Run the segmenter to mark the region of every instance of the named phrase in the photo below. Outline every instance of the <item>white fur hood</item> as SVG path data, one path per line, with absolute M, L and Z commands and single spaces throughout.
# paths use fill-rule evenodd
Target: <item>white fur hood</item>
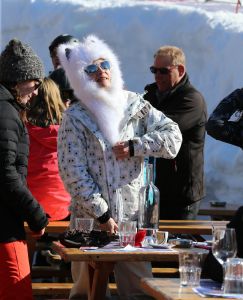
M 107 91 L 103 91 L 104 93 L 109 92 L 111 95 L 117 91 L 121 91 L 123 88 L 123 81 L 118 58 L 105 42 L 93 35 L 88 35 L 83 41 L 79 43 L 65 44 L 59 46 L 58 51 L 58 55 L 72 87 L 77 98 L 81 100 L 87 100 L 93 97 L 96 98 L 98 93 L 101 97 L 101 90 L 94 81 L 91 80 L 84 70 L 85 68 L 95 60 L 102 58 L 108 60 L 111 64 L 111 88 Z
M 100 129 L 112 145 L 119 141 L 120 129 L 120 123 L 124 117 L 124 113 L 127 107 L 127 104 L 122 92 L 123 90 L 123 82 L 118 59 L 108 45 L 94 35 L 90 35 L 83 40 L 83 42 L 62 45 L 58 48 L 58 52 L 61 62 L 76 96 L 87 109 L 92 113 L 93 113 Z M 98 59 L 104 59 L 109 61 L 111 65 L 110 73 L 111 83 L 109 88 L 101 88 L 85 71 L 86 67 Z

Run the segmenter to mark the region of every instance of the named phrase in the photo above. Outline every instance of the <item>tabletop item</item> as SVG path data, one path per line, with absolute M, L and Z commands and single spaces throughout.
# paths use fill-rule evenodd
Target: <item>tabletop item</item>
M 139 208 L 138 225 L 139 229 L 146 230 L 146 235 L 144 239 L 143 244 L 148 244 L 153 242 L 155 232 L 158 230 L 159 224 L 159 210 L 160 194 L 158 189 L 153 183 L 153 164 L 146 164 L 144 169 L 145 175 L 145 185 L 141 187 L 139 194 Z
M 69 230 L 59 235 L 59 239 L 61 243 L 62 244 L 66 247 L 71 248 L 77 248 L 89 246 L 102 247 L 110 243 L 110 242 L 118 240 L 118 236 L 114 235 L 108 235 L 107 232 L 103 231 L 97 231 L 93 230 L 90 232 L 84 232 L 76 230 Z
M 146 235 L 146 230 L 138 230 L 137 234 L 136 232 L 135 241 L 135 246 L 138 247 L 142 247 L 142 242 L 144 239 Z
M 193 244 L 193 241 L 188 239 L 182 239 L 178 238 L 176 239 L 169 239 L 169 242 L 168 243 L 172 245 L 176 248 L 191 248 Z
M 211 201 L 210 204 L 212 207 L 225 207 L 226 206 L 226 202 L 222 201 Z
M 161 245 L 162 244 L 166 244 L 168 240 L 169 232 L 167 231 L 157 231 L 156 233 L 156 237 L 155 244 Z
M 200 252 L 185 251 L 181 251 L 180 253 L 179 251 L 179 263 L 180 281 L 180 285 L 183 286 L 198 286 L 200 281 L 201 269 L 201 256 Z
M 123 219 L 124 220 L 119 221 L 118 224 L 118 232 L 119 236 L 120 246 L 125 247 L 128 245 L 134 246 L 135 244 L 135 238 L 137 231 L 137 222 Z
M 75 218 L 75 229 L 79 231 L 87 232 L 91 232 L 93 228 L 94 219 L 92 218 Z
M 224 293 L 242 294 L 242 299 L 243 297 L 243 259 L 239 258 L 228 258 L 226 262 L 225 269 L 224 288 Z
M 204 279 L 200 281 L 200 286 L 194 287 L 193 290 L 195 292 L 202 297 L 212 297 L 212 299 L 218 297 L 216 298 L 233 299 L 243 299 L 243 294 L 241 293 L 225 293 L 221 288 L 221 284 L 212 280 Z
M 237 248 L 235 230 L 234 228 L 229 228 L 215 227 L 213 230 L 213 235 L 212 252 L 214 256 L 222 266 L 223 270 L 223 277 L 224 279 L 226 259 L 230 258 L 235 257 L 237 252 Z M 224 287 L 224 282 L 222 285 L 222 290 Z

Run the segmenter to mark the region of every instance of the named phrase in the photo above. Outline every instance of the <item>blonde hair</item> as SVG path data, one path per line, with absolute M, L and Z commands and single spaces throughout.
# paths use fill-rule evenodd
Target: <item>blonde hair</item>
M 171 59 L 171 64 L 174 65 L 181 65 L 185 66 L 186 62 L 185 54 L 184 54 L 183 50 L 175 46 L 166 45 L 159 48 L 154 55 L 154 58 L 158 57 L 156 56 L 161 56 L 170 57 Z
M 34 125 L 42 127 L 47 127 L 50 125 L 57 125 L 61 123 L 62 118 L 62 114 L 65 109 L 65 106 L 62 101 L 59 89 L 56 83 L 52 79 L 45 77 L 42 82 L 38 90 L 38 95 L 31 101 L 29 110 L 27 113 L 27 117 L 28 121 Z

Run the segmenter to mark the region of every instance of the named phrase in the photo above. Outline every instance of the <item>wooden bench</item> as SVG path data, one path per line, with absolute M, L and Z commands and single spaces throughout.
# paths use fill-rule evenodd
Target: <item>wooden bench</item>
M 45 296 L 43 295 L 49 296 L 53 295 L 65 297 L 68 297 L 71 289 L 73 285 L 73 283 L 32 283 L 32 287 L 33 295 L 36 296 Z M 117 290 L 116 284 L 114 283 L 109 283 L 109 287 L 111 294 L 116 294 Z
M 71 289 L 73 285 L 73 283 L 58 283 L 52 282 L 54 283 L 32 283 L 32 287 L 33 295 L 36 296 L 45 296 L 43 295 L 49 296 L 53 295 L 65 297 L 68 297 Z M 178 269 L 176 268 L 154 268 L 152 269 L 154 277 L 177 277 L 179 273 Z M 108 286 L 112 295 L 116 294 L 117 292 L 117 288 L 116 283 L 109 283 Z

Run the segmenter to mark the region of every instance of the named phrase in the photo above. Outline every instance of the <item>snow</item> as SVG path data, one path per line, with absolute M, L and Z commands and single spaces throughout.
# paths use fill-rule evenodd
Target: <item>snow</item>
M 0 28 L 1 32 L 0 41 L 1 51 L 10 39 L 16 37 L 32 46 L 44 62 L 47 76 L 52 69 L 51 61 L 49 57 L 48 47 L 51 41 L 59 34 L 68 33 L 80 38 L 88 34 L 93 33 L 103 39 L 112 47 L 119 57 L 127 89 L 141 93 L 146 84 L 153 82 L 153 77 L 149 70 L 149 66 L 153 64 L 153 53 L 162 45 L 169 44 L 181 47 L 185 52 L 187 59 L 187 68 L 191 81 L 202 93 L 206 99 L 209 115 L 220 100 L 234 90 L 242 86 L 243 48 L 243 8 L 239 8 L 239 13 L 235 13 L 236 1 L 182 1 L 96 0 L 3 0 L 0 2 L 1 16 Z M 205 148 L 205 170 L 208 200 L 219 200 L 234 203 L 240 203 L 243 193 L 243 158 L 241 149 L 215 140 L 207 136 Z

